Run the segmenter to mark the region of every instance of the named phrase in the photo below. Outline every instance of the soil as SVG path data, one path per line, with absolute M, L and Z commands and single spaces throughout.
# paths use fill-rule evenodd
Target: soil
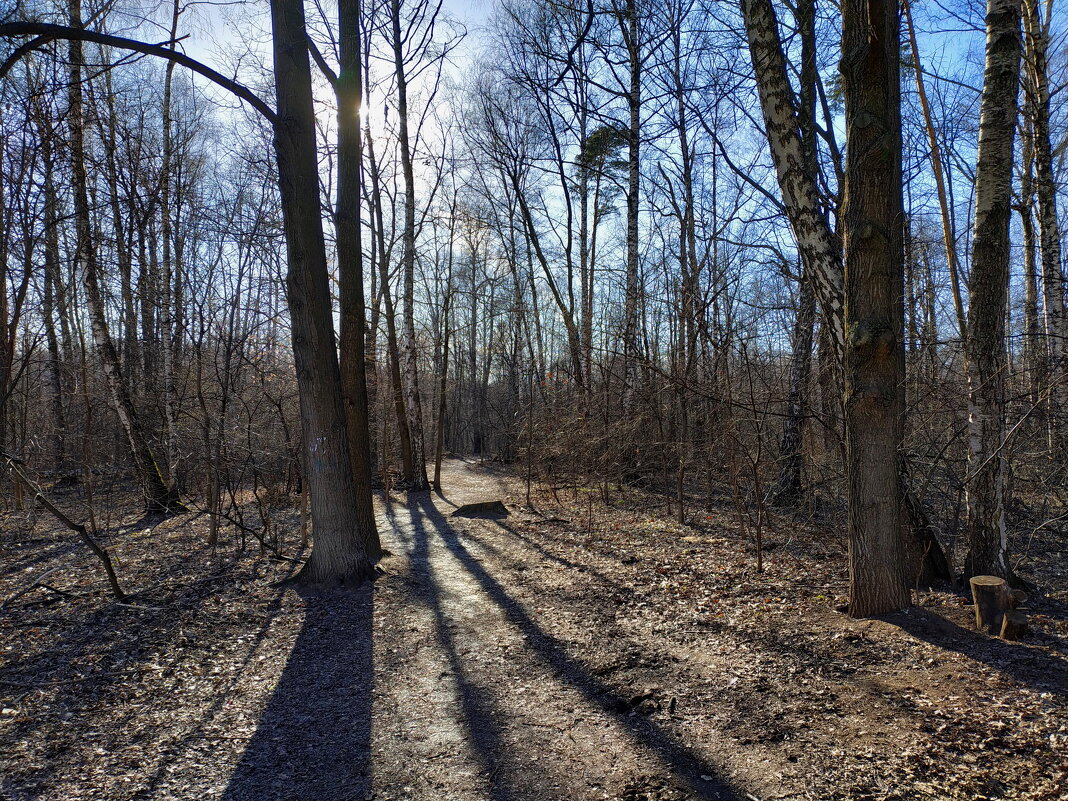
M 78 541 L 42 516 L 10 513 L 0 521 L 0 798 L 14 800 L 224 799 L 228 801 L 455 800 L 681 801 L 685 799 L 1065 799 L 1068 795 L 1068 590 L 1055 540 L 1027 567 L 1045 592 L 1028 602 L 1032 633 L 1021 643 L 1007 643 L 973 631 L 971 606 L 951 592 L 923 593 L 909 611 L 877 620 L 853 620 L 836 611 L 847 585 L 841 541 L 827 531 L 782 521 L 766 537 L 763 572 L 727 510 L 691 510 L 687 526 L 666 520 L 662 502 L 633 491 L 610 493 L 610 507 L 590 492 L 537 493 L 529 508 L 520 482 L 507 472 L 455 459 L 446 464 L 444 496 L 412 493 L 381 499 L 379 524 L 389 554 L 375 583 L 353 592 L 299 592 L 273 585 L 298 567 L 298 513 L 291 503 L 270 513 L 270 526 L 288 559 L 234 547 L 230 530 L 214 555 L 206 545 L 207 520 L 193 512 L 152 525 L 115 527 L 107 539 L 130 597 L 121 605 L 108 598 L 98 566 Z M 452 517 L 460 504 L 505 500 L 508 517 Z M 108 514 L 136 520 L 130 496 Z M 49 570 L 41 586 L 16 596 Z

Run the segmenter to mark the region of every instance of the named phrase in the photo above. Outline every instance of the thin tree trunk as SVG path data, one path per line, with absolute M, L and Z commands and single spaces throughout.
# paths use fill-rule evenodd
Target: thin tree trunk
M 769 492 L 769 501 L 780 505 L 794 505 L 803 498 L 803 425 L 811 364 L 816 301 L 811 278 L 801 261 L 799 276 L 799 302 L 793 335 L 790 378 L 785 415 L 779 449 L 779 473 Z M 816 59 L 815 0 L 801 0 L 796 7 L 796 20 L 802 42 L 802 57 L 799 101 L 799 121 L 807 173 L 814 176 L 819 171 L 815 121 L 817 69 Z
M 429 485 L 426 473 L 421 396 L 419 384 L 418 353 L 415 325 L 414 303 L 415 239 L 415 182 L 412 155 L 412 145 L 409 128 L 404 41 L 401 30 L 401 0 L 391 0 L 393 47 L 399 123 L 399 146 L 404 186 L 404 214 L 402 238 L 402 294 L 404 337 L 403 352 L 406 408 L 411 439 L 413 474 L 410 489 L 420 491 L 427 489 Z
M 69 94 L 68 123 L 70 143 L 76 236 L 76 263 L 82 272 L 90 321 L 95 344 L 118 417 L 129 441 L 136 473 L 141 484 L 148 514 L 170 513 L 180 508 L 176 490 L 168 486 L 159 468 L 121 372 L 118 354 L 108 329 L 104 302 L 101 294 L 99 268 L 92 232 L 85 153 L 82 83 L 83 50 L 81 41 L 72 39 L 69 43 Z M 81 0 L 70 0 L 69 11 L 71 27 L 81 28 Z
M 391 385 L 391 394 L 397 423 L 403 478 L 408 486 L 413 485 L 415 472 L 407 415 L 405 410 L 403 388 L 401 379 L 399 346 L 396 328 L 396 314 L 389 281 L 389 271 L 381 193 L 380 174 L 374 148 L 373 138 L 368 124 L 365 130 L 368 159 L 371 171 L 372 204 L 378 243 L 379 294 L 383 302 L 387 333 L 387 359 Z M 382 448 L 384 453 L 385 445 L 383 441 Z
M 950 276 L 950 286 L 960 334 L 964 338 L 967 328 L 960 281 L 960 269 L 953 225 L 946 188 L 941 153 L 924 83 L 916 35 L 911 13 L 911 0 L 901 0 L 914 62 L 913 71 L 931 153 L 931 165 L 934 176 L 942 223 L 943 239 Z
M 364 278 L 361 214 L 361 173 L 362 151 L 359 111 L 362 100 L 361 32 L 360 28 L 361 0 L 338 0 L 339 46 L 339 73 L 336 85 L 338 112 L 338 176 L 337 205 L 335 210 L 340 300 L 340 370 L 348 439 L 360 526 L 369 558 L 377 559 L 381 551 L 372 501 L 369 414 L 366 376 Z
M 794 505 L 803 495 L 803 424 L 805 417 L 805 406 L 811 368 L 816 305 L 811 283 L 807 276 L 802 276 L 800 283 L 798 309 L 792 339 L 792 351 L 789 385 L 784 422 L 779 448 L 779 473 L 769 493 L 770 502 L 782 505 Z
M 1053 2 L 1048 0 L 1046 17 L 1043 21 L 1038 0 L 1024 0 L 1022 4 L 1027 73 L 1033 138 L 1035 177 L 1047 338 L 1052 389 L 1050 396 L 1052 410 L 1063 411 L 1068 405 L 1068 316 L 1065 309 L 1064 280 L 1061 263 L 1061 235 L 1057 210 L 1057 191 L 1054 174 L 1050 124 L 1050 99 L 1048 51 Z M 1049 420 L 1055 439 L 1059 444 L 1063 433 L 1056 424 L 1058 415 L 1052 413 Z
M 1020 203 L 1017 209 L 1020 217 L 1024 264 L 1023 356 L 1030 401 L 1041 409 L 1042 396 L 1045 391 L 1048 372 L 1048 360 L 1045 342 L 1042 336 L 1038 303 L 1039 295 L 1039 273 L 1036 261 L 1036 238 L 1034 216 L 1035 195 L 1033 178 L 1034 165 L 1033 127 L 1029 121 L 1031 117 L 1030 111 L 1026 110 L 1023 116 L 1021 151 Z

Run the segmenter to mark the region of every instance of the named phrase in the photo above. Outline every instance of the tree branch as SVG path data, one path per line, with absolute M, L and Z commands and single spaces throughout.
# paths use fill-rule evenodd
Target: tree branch
M 211 81 L 250 105 L 273 125 L 278 121 L 275 111 L 258 96 L 246 87 L 182 53 L 168 48 L 131 39 L 67 26 L 41 23 L 18 22 L 0 24 L 0 38 L 11 38 L 23 36 L 34 36 L 38 38 L 19 48 L 0 67 L 0 80 L 4 77 L 18 59 L 42 45 L 48 40 L 70 40 L 87 41 L 126 50 L 130 50 L 162 58 L 183 66 Z

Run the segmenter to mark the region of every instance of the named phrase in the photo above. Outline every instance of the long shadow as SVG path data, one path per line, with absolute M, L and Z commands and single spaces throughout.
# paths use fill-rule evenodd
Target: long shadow
M 1007 677 L 1039 691 L 1049 692 L 1068 697 L 1068 659 L 1056 657 L 1039 650 L 1000 640 L 982 633 L 968 630 L 937 614 L 921 608 L 913 608 L 904 613 L 898 613 L 882 618 L 915 637 L 945 650 L 959 653 L 995 669 Z
M 221 710 L 246 669 L 251 665 L 255 656 L 266 641 L 270 626 L 280 612 L 285 589 L 279 587 L 271 598 L 264 613 L 264 618 L 252 640 L 248 645 L 243 658 L 233 670 L 225 685 L 214 692 L 214 700 L 200 715 L 198 721 L 167 747 L 156 769 L 145 782 L 145 790 L 140 794 L 149 798 L 153 797 L 158 786 L 166 776 L 172 760 L 181 758 L 191 746 L 205 738 L 205 729 Z M 296 569 L 295 565 L 288 570 L 284 578 L 292 576 Z
M 413 521 L 423 517 L 431 524 L 443 543 L 526 638 L 526 643 L 555 674 L 581 692 L 588 701 L 612 714 L 628 707 L 627 699 L 595 676 L 577 659 L 569 654 L 564 644 L 542 630 L 524 609 L 463 545 L 446 520 L 427 498 L 415 498 L 411 511 Z M 707 801 L 745 798 L 743 794 L 718 776 L 719 769 L 648 718 L 635 715 L 617 715 L 616 719 L 627 728 L 633 737 L 653 750 L 670 770 L 676 780 L 681 782 L 698 798 Z
M 511 538 L 516 540 L 545 559 L 556 563 L 567 568 L 592 576 L 606 586 L 616 590 L 622 589 L 620 584 L 595 568 L 585 564 L 572 561 L 552 553 L 539 543 L 521 533 L 517 529 L 501 520 L 496 520 L 497 525 L 506 530 Z M 500 553 L 500 551 L 476 535 L 468 533 L 467 536 L 476 541 L 483 547 L 496 553 Z
M 213 581 L 201 580 L 186 587 L 187 596 L 178 603 L 146 611 L 117 609 L 108 603 L 86 609 L 51 639 L 0 668 L 0 697 L 7 705 L 8 699 L 35 687 L 51 693 L 37 711 L 51 718 L 63 710 L 80 706 L 88 699 L 100 702 L 123 697 L 131 685 L 155 681 L 150 674 L 145 674 L 145 666 L 165 652 L 175 633 L 188 625 L 203 604 L 217 592 Z M 12 772 L 13 779 L 31 780 L 44 787 L 69 766 L 67 762 L 49 761 L 31 770 Z M 10 742 L 18 742 L 41 725 L 35 716 L 26 716 L 9 725 L 0 741 L 0 749 Z M 236 634 L 230 620 L 217 621 L 209 628 L 193 630 L 203 648 L 211 646 L 208 635 L 221 639 Z M 113 730 L 105 730 L 92 744 L 109 750 L 121 748 L 127 742 L 121 725 Z M 267 610 L 267 617 L 246 655 L 244 665 L 250 662 L 278 608 L 276 597 Z M 158 781 L 167 765 L 165 758 L 154 773 L 144 779 L 150 788 Z M 230 574 L 239 558 L 235 555 L 223 565 L 221 578 L 237 580 Z M 216 710 L 225 700 L 222 689 L 212 709 Z M 81 665 L 91 655 L 92 667 Z M 177 746 L 167 750 L 178 757 Z M 184 734 L 181 743 L 190 739 Z
M 474 758 L 482 774 L 488 777 L 490 798 L 499 801 L 512 801 L 524 797 L 537 795 L 527 781 L 517 781 L 514 763 L 507 758 L 508 751 L 501 739 L 502 724 L 501 715 L 491 696 L 473 681 L 465 668 L 444 610 L 443 600 L 430 563 L 430 535 L 419 509 L 425 506 L 434 507 L 427 497 L 411 494 L 406 504 L 411 524 L 411 536 L 409 540 L 403 525 L 397 526 L 391 510 L 387 511 L 400 537 L 409 547 L 409 558 L 412 570 L 421 590 L 419 594 L 434 616 L 435 636 L 446 656 L 455 684 L 461 711 Z
M 373 683 L 373 585 L 367 584 L 353 591 L 300 591 L 306 605 L 304 623 L 275 690 L 221 798 L 225 801 L 329 801 L 370 798 L 372 782 L 371 757 L 371 712 Z

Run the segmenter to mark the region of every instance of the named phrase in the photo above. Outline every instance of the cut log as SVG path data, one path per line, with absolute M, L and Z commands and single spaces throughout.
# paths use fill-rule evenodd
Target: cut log
M 466 504 L 460 506 L 452 512 L 452 517 L 487 517 L 492 518 L 505 517 L 510 514 L 504 504 L 499 500 L 494 501 L 489 501 Z
M 1000 634 L 1001 639 L 1009 641 L 1015 641 L 1028 631 L 1028 620 L 1026 615 L 1019 611 L 1011 610 L 1004 613 Z
M 997 634 L 1000 630 L 1003 614 L 1008 606 L 1007 599 L 1009 595 L 1008 585 L 1004 579 L 996 576 L 973 576 L 970 581 L 975 611 L 976 625 L 977 630 L 985 630 L 991 634 Z

